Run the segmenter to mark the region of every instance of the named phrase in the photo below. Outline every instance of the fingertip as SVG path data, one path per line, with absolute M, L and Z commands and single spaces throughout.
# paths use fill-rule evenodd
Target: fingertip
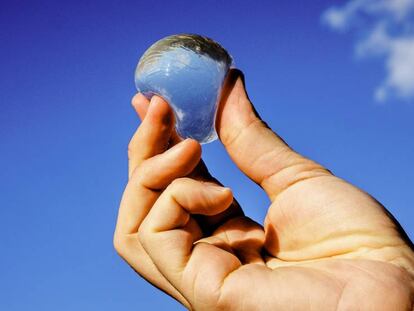
M 149 101 L 142 93 L 139 93 L 135 94 L 131 101 L 131 104 L 141 120 L 143 120 L 144 119 L 148 109 Z
M 222 189 L 224 200 L 224 205 L 228 207 L 229 206 L 230 206 L 233 201 L 233 193 L 231 188 L 227 187 L 223 187 L 223 191 Z
M 199 143 L 192 139 L 188 138 L 184 140 L 171 147 L 167 152 L 170 153 L 179 155 L 181 161 L 182 160 L 187 161 L 191 159 L 192 161 L 190 162 L 195 162 L 196 159 L 198 161 L 201 157 L 201 147 Z
M 186 138 L 188 139 L 183 140 L 170 148 L 169 151 L 175 153 L 180 154 L 181 159 L 179 160 L 189 161 L 195 165 L 198 163 L 201 158 L 201 154 L 202 152 L 201 145 L 195 140 L 190 138 Z
M 201 145 L 197 140 L 190 138 L 188 138 L 183 141 L 184 142 L 190 146 L 188 147 L 195 151 L 195 153 L 200 155 L 201 157 L 202 149 Z
M 233 193 L 231 188 L 227 187 L 223 187 L 223 192 L 227 195 L 233 197 Z
M 131 101 L 131 103 L 134 108 L 140 105 L 144 104 L 148 104 L 149 102 L 149 101 L 142 93 L 138 92 L 138 93 L 134 95 Z
M 151 105 L 154 109 L 155 107 L 160 110 L 166 111 L 170 109 L 168 102 L 161 97 L 157 95 L 153 95 L 155 96 L 152 96 L 150 101 L 149 104 L 151 108 Z
M 239 69 L 235 68 L 231 68 L 226 78 L 223 89 L 222 94 L 222 100 L 226 101 L 230 95 L 234 95 L 231 93 L 237 93 L 237 95 L 244 95 L 244 97 L 248 98 L 248 97 L 245 84 L 245 76 L 243 72 Z
M 244 84 L 245 79 L 243 73 L 237 69 L 231 69 L 226 79 L 221 96 L 216 119 L 216 130 L 220 139 L 224 145 L 228 141 L 242 129 L 249 125 L 256 118 L 253 106 L 248 97 Z
M 201 149 L 198 142 L 190 139 L 187 139 L 173 146 L 164 152 L 159 154 L 148 161 L 143 165 L 138 173 L 141 179 L 141 183 L 145 185 L 147 188 L 156 189 L 162 189 L 168 186 L 175 179 L 187 176 L 195 169 L 201 158 Z
M 213 190 L 216 193 L 220 195 L 224 198 L 231 197 L 232 200 L 233 198 L 233 194 L 231 188 L 222 186 L 217 184 L 213 182 L 206 182 L 205 185 L 207 185 L 209 189 Z
M 159 121 L 162 123 L 166 124 L 170 124 L 174 120 L 174 116 L 172 110 L 167 101 L 165 101 L 162 97 L 155 95 L 151 98 L 150 104 L 149 102 L 148 113 L 149 117 L 153 122 L 157 122 Z
M 207 199 L 207 204 L 208 208 L 202 213 L 205 215 L 216 215 L 224 211 L 230 206 L 233 201 L 233 195 L 231 189 L 227 187 L 224 187 L 212 182 L 207 182 L 203 184 L 207 187 L 203 189 L 204 194 Z

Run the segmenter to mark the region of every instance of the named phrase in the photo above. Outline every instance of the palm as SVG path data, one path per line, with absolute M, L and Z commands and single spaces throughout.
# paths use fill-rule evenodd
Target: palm
M 194 283 L 193 291 L 208 297 L 194 297 L 195 302 L 209 300 L 212 306 L 222 305 L 226 309 L 249 309 L 259 310 L 259 306 L 271 305 L 274 297 L 262 294 L 270 289 L 277 294 L 278 304 L 282 310 L 304 310 L 310 308 L 317 310 L 352 309 L 371 310 L 404 310 L 408 306 L 407 291 L 409 280 L 404 278 L 403 270 L 389 263 L 409 265 L 409 256 L 405 257 L 403 253 L 409 254 L 409 248 L 402 243 L 396 232 L 389 234 L 393 225 L 371 197 L 330 174 L 299 182 L 280 193 L 270 206 L 265 229 L 245 217 L 238 217 L 219 227 L 211 237 L 202 240 L 228 251 L 227 256 L 223 256 L 221 266 L 233 267 L 227 271 L 225 282 L 216 282 L 225 285 L 218 288 L 208 288 L 204 282 Z M 241 265 L 234 269 L 234 255 L 240 260 Z M 305 293 L 304 299 L 298 299 L 298 293 Z M 354 202 L 359 202 L 358 206 L 353 209 Z M 319 194 L 307 197 L 306 193 Z M 355 239 L 347 241 L 352 234 Z M 368 292 L 371 299 L 365 299 Z M 376 221 L 383 226 L 376 226 Z

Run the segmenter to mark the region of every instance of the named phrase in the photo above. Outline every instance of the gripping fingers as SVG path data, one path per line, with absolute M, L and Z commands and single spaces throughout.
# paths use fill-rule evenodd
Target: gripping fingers
M 163 117 L 162 112 L 169 114 L 172 113 L 172 109 L 165 109 L 167 104 L 162 98 L 155 96 L 151 98 L 151 102 L 143 95 L 139 93 L 132 99 L 132 104 L 138 116 L 143 122 L 141 127 L 145 128 L 152 124 L 153 130 L 158 136 L 154 139 L 150 139 L 155 146 L 145 146 L 147 143 L 145 137 L 141 132 L 148 132 L 147 130 L 143 131 L 142 129 L 135 134 L 130 144 L 130 174 L 141 164 L 149 154 L 157 154 L 165 144 L 167 138 L 169 137 L 168 147 L 174 146 L 184 140 L 178 136 L 175 129 L 169 130 L 168 123 L 173 127 L 173 122 L 169 123 L 164 121 L 173 121 L 167 117 Z M 233 216 L 244 215 L 240 207 L 235 200 L 233 206 L 223 213 L 212 217 L 201 216 L 198 220 L 201 220 L 203 232 L 211 233 L 217 226 Z M 219 182 L 212 177 L 203 161 L 201 160 L 188 177 L 199 180 Z M 148 122 L 147 114 L 151 115 L 151 108 L 160 104 L 161 108 L 155 115 L 158 116 L 158 120 Z M 159 129 L 168 128 L 167 132 L 163 134 Z M 153 151 L 144 151 L 149 148 Z M 154 119 L 154 114 L 153 112 L 151 118 Z
M 179 275 L 186 265 L 190 258 L 194 242 L 201 238 L 201 230 L 191 216 L 191 214 L 195 214 L 212 215 L 220 213 L 230 206 L 233 199 L 231 189 L 218 186 L 211 183 L 202 182 L 187 178 L 179 178 L 170 184 L 156 202 L 145 219 L 140 228 L 138 234 L 140 241 L 160 271 L 172 282 L 178 282 Z
M 137 239 L 136 234 L 141 223 L 161 193 L 157 190 L 163 188 L 176 178 L 184 176 L 191 172 L 200 160 L 201 154 L 201 149 L 199 144 L 195 141 L 189 139 L 178 144 L 166 151 L 142 162 L 138 169 L 132 175 L 124 192 L 120 206 L 117 224 L 114 237 L 114 245 L 118 253 L 141 275 L 150 282 L 166 292 L 188 307 L 188 304 L 185 299 L 162 275 L 157 269 Z
M 193 170 L 199 161 L 201 156 L 201 147 L 195 140 L 187 139 L 168 150 L 142 163 L 139 169 L 135 171 L 126 188 L 120 204 L 116 233 L 122 235 L 136 233 L 142 221 L 160 194 L 158 191 L 164 188 L 176 178 L 183 177 Z

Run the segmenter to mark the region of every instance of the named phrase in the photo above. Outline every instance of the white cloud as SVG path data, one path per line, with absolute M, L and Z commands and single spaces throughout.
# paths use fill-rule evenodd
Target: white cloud
M 363 58 L 375 56 L 383 59 L 386 72 L 386 76 L 384 80 L 374 92 L 374 98 L 378 101 L 383 102 L 392 97 L 398 97 L 404 99 L 414 99 L 414 0 L 350 0 L 341 7 L 332 7 L 327 9 L 322 15 L 322 22 L 327 25 L 332 29 L 339 32 L 356 31 L 360 38 L 355 47 L 355 53 L 358 58 Z

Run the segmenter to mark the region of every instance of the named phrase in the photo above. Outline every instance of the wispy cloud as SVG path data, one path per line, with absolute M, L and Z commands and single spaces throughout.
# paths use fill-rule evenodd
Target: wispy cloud
M 352 31 L 356 32 L 360 38 L 356 44 L 355 49 L 356 57 L 363 58 L 376 56 L 383 59 L 386 72 L 386 77 L 374 92 L 374 96 L 377 101 L 383 102 L 390 98 L 395 97 L 403 99 L 414 99 L 414 0 L 349 0 L 342 6 L 328 8 L 322 15 L 322 22 L 327 25 L 332 29 L 341 33 Z

